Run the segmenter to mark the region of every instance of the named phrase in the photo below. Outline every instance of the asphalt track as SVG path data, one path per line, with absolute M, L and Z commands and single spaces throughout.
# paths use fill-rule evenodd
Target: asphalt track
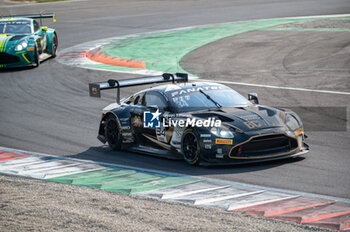
M 305 159 L 290 161 L 282 161 L 259 165 L 224 168 L 201 168 L 188 166 L 185 162 L 173 161 L 124 152 L 112 152 L 97 141 L 96 135 L 101 109 L 112 101 L 115 96 L 111 93 L 104 94 L 103 99 L 93 99 L 88 97 L 87 84 L 92 81 L 105 80 L 111 77 L 123 79 L 133 75 L 120 74 L 74 68 L 60 64 L 54 60 L 48 60 L 37 69 L 30 68 L 2 71 L 0 75 L 0 110 L 0 142 L 1 146 L 65 156 L 166 171 L 220 179 L 327 195 L 350 198 L 349 180 L 349 132 L 335 131 L 310 131 L 309 136 L 309 143 L 312 149 Z M 0 14 L 15 14 L 36 13 L 42 10 L 57 12 L 57 22 L 54 26 L 57 30 L 61 49 L 85 42 L 105 38 L 188 26 L 266 18 L 350 13 L 350 5 L 348 1 L 224 1 L 144 1 L 77 1 L 38 5 L 18 6 L 0 5 Z M 290 106 L 333 106 L 348 107 L 349 96 L 265 89 L 239 86 L 239 91 L 244 94 L 251 92 L 258 92 L 264 104 Z M 200 63 L 198 57 L 185 57 L 182 64 L 184 68 L 202 75 L 208 79 L 213 78 L 212 66 L 206 65 L 209 74 L 205 75 L 202 70 L 196 70 L 198 63 L 214 64 L 209 56 L 201 57 Z M 220 76 L 220 80 L 237 81 L 228 75 L 235 71 L 230 64 L 219 63 L 215 67 L 215 74 Z M 333 90 L 349 91 L 349 75 L 345 78 L 325 86 Z M 267 84 L 266 82 L 251 75 L 249 81 L 253 83 Z M 132 88 L 122 91 L 124 95 L 130 94 L 139 88 Z M 309 87 L 315 87 L 315 82 L 310 80 Z

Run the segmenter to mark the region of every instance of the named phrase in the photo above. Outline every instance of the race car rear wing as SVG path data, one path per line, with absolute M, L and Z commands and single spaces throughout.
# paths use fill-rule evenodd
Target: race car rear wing
M 135 86 L 153 84 L 160 83 L 173 82 L 171 83 L 187 82 L 188 80 L 188 74 L 182 73 L 170 74 L 172 73 L 163 73 L 162 75 L 158 76 L 152 76 L 136 78 L 119 80 L 115 80 L 111 79 L 105 82 L 101 82 L 89 83 L 89 92 L 91 97 L 101 97 L 101 90 L 113 89 L 117 88 L 117 103 L 120 103 L 120 88 Z
M 4 16 L 0 16 L 0 18 L 28 18 L 37 19 L 52 18 L 54 23 L 55 21 L 56 23 L 55 14 L 53 13 L 46 13 L 44 14 L 36 14 L 20 15 L 16 15 Z

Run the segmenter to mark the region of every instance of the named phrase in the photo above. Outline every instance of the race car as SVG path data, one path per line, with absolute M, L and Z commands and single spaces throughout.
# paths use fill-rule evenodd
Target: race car
M 41 25 L 36 19 L 40 19 L 40 23 L 43 18 L 51 18 L 55 21 L 54 14 L 50 13 L 51 14 L 38 14 L 15 16 L 8 16 L 0 17 L 0 68 L 5 68 L 25 66 L 31 66 L 38 67 L 41 61 L 45 60 L 51 57 L 56 57 L 58 42 L 57 35 L 55 30 Z
M 90 96 L 101 97 L 101 90 L 117 88 L 117 103 L 113 103 L 103 109 L 97 138 L 103 143 L 107 143 L 112 150 L 121 150 L 121 149 L 174 159 L 184 159 L 189 165 L 208 165 L 237 164 L 259 162 L 300 156 L 308 152 L 309 148 L 304 142 L 305 138 L 302 121 L 297 114 L 287 109 L 279 109 L 258 104 L 257 94 L 249 94 L 247 99 L 234 90 L 224 85 L 213 82 L 200 82 L 188 83 L 188 75 L 181 73 L 174 74 L 164 73 L 163 75 L 122 80 L 111 80 L 89 84 Z M 120 101 L 120 88 L 148 84 L 163 83 L 172 82 L 171 84 L 157 86 L 140 91 Z

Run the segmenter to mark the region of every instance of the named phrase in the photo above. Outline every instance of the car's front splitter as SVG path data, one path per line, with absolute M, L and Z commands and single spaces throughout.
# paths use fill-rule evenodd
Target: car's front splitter
M 257 157 L 256 159 L 252 158 L 248 159 L 234 159 L 230 158 L 226 155 L 223 156 L 223 158 L 217 158 L 216 154 L 206 152 L 202 154 L 201 161 L 200 165 L 205 166 L 218 166 L 233 165 L 246 164 L 259 163 L 272 161 L 277 160 L 286 159 L 300 156 L 305 155 L 308 151 L 309 153 L 309 147 L 305 142 L 301 148 L 291 152 L 287 154 L 276 154 L 273 156 L 265 158 L 261 158 Z

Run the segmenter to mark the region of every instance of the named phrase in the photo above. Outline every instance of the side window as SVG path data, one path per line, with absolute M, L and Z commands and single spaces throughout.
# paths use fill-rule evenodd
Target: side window
M 125 99 L 125 103 L 128 104 L 132 104 L 134 102 L 135 98 L 134 96 L 130 96 L 126 101 Z
M 163 97 L 160 95 L 156 93 L 152 92 L 147 92 L 144 99 L 143 105 L 148 106 L 156 105 L 160 109 L 166 109 L 167 107 L 167 105 Z
M 136 99 L 133 101 L 134 106 L 135 105 L 141 105 L 142 103 L 142 98 L 143 94 L 139 94 L 133 97 Z
M 138 104 L 140 102 L 140 98 L 141 98 L 139 94 L 138 97 L 137 95 L 134 101 L 134 105 Z
M 34 32 L 38 32 L 36 31 L 40 30 L 40 25 L 35 19 L 34 22 Z

